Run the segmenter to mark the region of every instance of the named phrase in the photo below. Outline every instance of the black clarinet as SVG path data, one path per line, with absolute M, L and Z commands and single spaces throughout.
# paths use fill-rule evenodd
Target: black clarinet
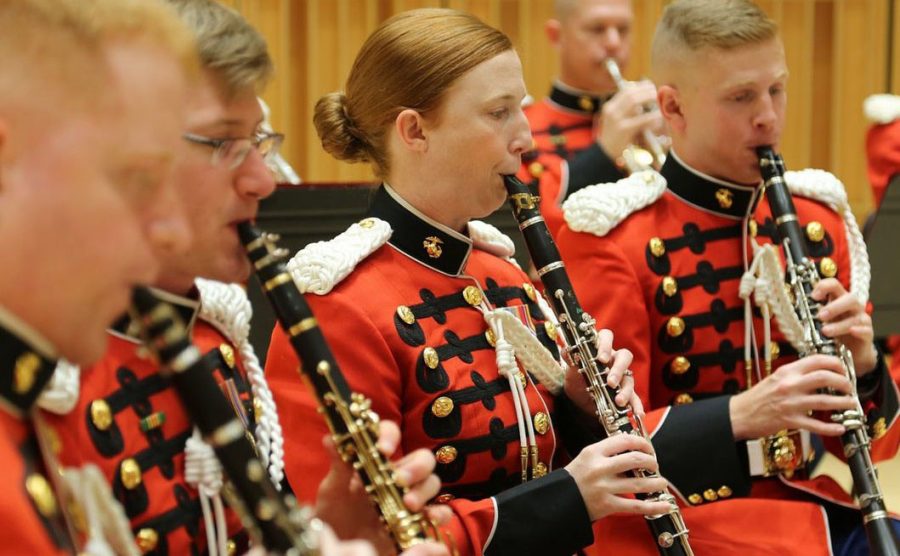
M 822 323 L 817 314 L 823 303 L 815 301 L 811 294 L 820 277 L 814 262 L 808 254 L 805 239 L 798 220 L 791 194 L 784 181 L 785 168 L 782 157 L 769 146 L 757 148 L 765 195 L 778 230 L 787 264 L 787 277 L 792 293 L 794 309 L 804 327 L 804 345 L 800 352 L 800 358 L 817 353 L 839 357 L 857 403 L 855 409 L 832 413 L 832 421 L 844 425 L 846 431 L 841 437 L 844 454 L 851 472 L 855 493 L 861 509 L 868 542 L 873 554 L 877 556 L 898 556 L 900 549 L 885 504 L 876 469 L 871 459 L 870 448 L 871 443 L 865 424 L 865 418 L 856 389 L 856 375 L 851 352 L 837 340 L 825 336 L 821 333 Z
M 376 447 L 378 435 L 378 416 L 371 408 L 371 401 L 361 394 L 352 391 L 346 381 L 308 304 L 291 277 L 284 261 L 288 252 L 276 246 L 278 236 L 264 233 L 249 221 L 238 224 L 238 231 L 262 287 L 273 307 L 279 321 L 300 361 L 303 374 L 318 398 L 320 409 L 329 427 L 336 446 L 343 460 L 356 469 L 387 530 L 398 548 L 404 550 L 428 540 L 441 540 L 436 525 L 422 512 L 411 512 L 402 501 L 408 489 L 397 482 L 391 464 Z
M 319 556 L 319 534 L 323 525 L 309 515 L 309 510 L 299 508 L 293 496 L 283 496 L 274 486 L 248 437 L 247 432 L 217 384 L 213 374 L 217 364 L 214 358 L 202 355 L 190 339 L 185 325 L 172 306 L 156 297 L 146 288 L 139 287 L 134 289 L 131 312 L 140 324 L 146 345 L 161 363 L 161 374 L 171 380 L 180 399 L 191 419 L 214 450 L 233 489 L 225 487 L 223 493 L 256 544 L 265 547 L 269 553 L 309 556 Z
M 539 210 L 539 197 L 531 194 L 529 187 L 515 177 L 508 175 L 504 179 L 510 205 L 547 294 L 552 308 L 561 326 L 566 343 L 565 356 L 585 379 L 587 390 L 594 402 L 601 426 L 608 437 L 623 434 L 632 434 L 647 438 L 640 420 L 635 416 L 636 427 L 631 423 L 630 407 L 620 408 L 613 402 L 619 390 L 607 385 L 608 368 L 598 364 L 596 341 L 597 333 L 594 319 L 583 310 L 575 294 L 554 240 Z M 670 503 L 669 513 L 646 517 L 658 551 L 663 556 L 693 556 L 685 523 L 673 495 L 667 491 L 636 495 L 642 500 L 661 501 Z M 645 470 L 632 472 L 633 477 L 657 478 L 659 474 Z

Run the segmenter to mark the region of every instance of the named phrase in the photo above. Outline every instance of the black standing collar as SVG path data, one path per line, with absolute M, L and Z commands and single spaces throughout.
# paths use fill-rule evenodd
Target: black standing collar
M 25 325 L 4 310 L 0 319 L 0 407 L 21 419 L 28 413 L 51 378 L 56 367 L 56 361 L 52 355 L 53 348 L 43 339 Z
M 156 288 L 150 288 L 151 292 L 158 298 L 172 305 L 190 333 L 200 309 L 199 292 L 195 287 L 187 296 L 178 295 Z M 110 331 L 115 334 L 138 342 L 142 342 L 140 326 L 132 317 L 130 313 L 126 313 L 113 324 Z
M 369 215 L 386 221 L 391 225 L 392 233 L 389 242 L 392 246 L 423 265 L 448 275 L 457 276 L 462 273 L 472 248 L 472 240 L 466 236 L 428 218 L 403 200 L 386 183 L 377 191 L 369 211 Z
M 754 194 L 757 188 L 728 182 L 696 171 L 680 161 L 674 151 L 670 151 L 660 172 L 666 180 L 668 190 L 688 203 L 707 211 L 723 216 L 735 219 L 743 219 L 750 209 L 754 199 Z
M 608 100 L 610 96 L 600 96 L 590 93 L 577 90 L 555 82 L 551 90 L 550 99 L 557 104 L 569 110 L 583 113 L 589 115 L 595 114 L 599 112 L 604 102 Z

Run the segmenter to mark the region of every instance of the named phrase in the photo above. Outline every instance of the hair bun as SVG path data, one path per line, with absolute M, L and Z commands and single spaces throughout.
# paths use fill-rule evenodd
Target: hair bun
M 345 94 L 340 91 L 327 94 L 320 98 L 315 107 L 313 121 L 323 148 L 336 159 L 351 162 L 365 162 L 370 160 L 368 153 L 368 144 L 348 113 Z

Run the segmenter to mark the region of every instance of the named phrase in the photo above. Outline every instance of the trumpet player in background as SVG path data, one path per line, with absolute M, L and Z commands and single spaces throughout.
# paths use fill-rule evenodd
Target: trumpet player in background
M 185 107 L 185 118 L 175 129 L 174 181 L 181 206 L 194 217 L 189 222 L 190 242 L 182 250 L 156 250 L 160 273 L 152 283 L 156 295 L 175 306 L 190 329 L 192 340 L 205 357 L 216 362 L 216 379 L 255 442 L 260 458 L 275 485 L 283 482 L 281 428 L 276 407 L 248 338 L 250 306 L 240 283 L 249 279 L 250 265 L 235 229 L 239 222 L 255 218 L 259 201 L 274 192 L 275 182 L 267 163 L 277 151 L 281 135 L 262 129 L 263 113 L 257 97 L 274 69 L 264 38 L 236 12 L 213 0 L 172 0 L 165 2 L 187 27 L 188 51 L 200 53 L 200 74 L 184 101 L 169 104 Z M 248 548 L 247 534 L 234 511 L 220 505 L 224 478 L 212 452 L 193 428 L 172 384 L 160 375 L 157 363 L 149 358 L 130 319 L 124 317 L 109 331 L 107 352 L 97 364 L 74 370 L 74 389 L 71 381 L 55 381 L 39 400 L 56 432 L 64 465 L 96 464 L 108 480 L 127 520 L 122 528 L 142 553 L 188 554 L 206 551 L 217 554 L 244 553 Z M 379 531 L 378 517 L 367 499 L 352 490 L 353 472 L 337 459 L 320 494 L 320 517 L 350 536 Z M 410 452 L 397 466 L 412 491 L 407 501 L 418 511 L 438 491 L 438 480 L 432 473 L 435 458 L 426 451 Z M 375 553 L 369 542 L 339 543 L 322 538 L 324 556 L 367 556 Z M 141 58 L 121 70 L 127 83 L 143 72 L 161 71 L 152 59 Z M 390 456 L 400 443 L 397 426 L 385 425 L 378 445 Z M 156 112 L 139 109 L 148 100 L 133 90 L 130 108 L 158 122 Z M 411 550 L 420 555 L 447 553 L 443 547 L 422 544 Z M 159 104 L 159 112 L 166 113 L 168 106 Z M 323 437 L 312 441 L 319 447 Z
M 633 14 L 631 0 L 555 0 L 555 18 L 546 22 L 546 35 L 559 55 L 559 74 L 548 97 L 524 109 L 533 133 L 534 147 L 524 155 L 519 177 L 541 195 L 541 210 L 554 237 L 562 222 L 561 204 L 569 194 L 587 185 L 616 180 L 630 173 L 626 160 L 628 146 L 641 145 L 646 131 L 655 136 L 663 132 L 663 120 L 658 111 L 649 109 L 655 103 L 656 89 L 650 81 L 628 83 L 620 91 L 607 66 L 609 59 L 623 72 L 629 61 Z
M 761 272 L 765 244 L 781 244 L 767 202 L 761 202 L 759 147 L 778 149 L 786 114 L 788 70 L 776 24 L 750 0 L 676 0 L 668 5 L 656 30 L 652 51 L 652 74 L 658 89 L 659 106 L 672 134 L 672 148 L 660 173 L 644 172 L 618 182 L 588 187 L 570 197 L 563 206 L 566 222 L 558 241 L 579 299 L 600 324 L 615 327 L 623 345 L 635 353 L 634 369 L 638 392 L 650 407 L 646 421 L 662 471 L 680 495 L 696 554 L 746 554 L 837 555 L 868 554 L 860 509 L 833 479 L 823 474 L 810 479 L 811 435 L 820 435 L 831 452 L 843 458 L 839 441 L 845 426 L 830 419 L 831 412 L 855 409 L 850 382 L 838 358 L 818 354 L 800 359 L 776 322 L 768 317 L 774 294 L 783 291 L 782 262 L 773 263 L 771 272 Z M 866 252 L 842 184 L 827 171 L 807 170 L 786 174 L 809 253 L 822 277 L 811 294 L 821 304 L 822 335 L 841 341 L 851 351 L 874 460 L 892 458 L 898 449 L 898 391 L 873 343 L 872 322 L 865 310 L 869 279 Z M 627 518 L 613 518 L 604 525 L 617 533 L 630 528 Z M 646 547 L 616 546 L 620 554 L 652 554 Z M 631 539 L 617 536 L 614 544 Z

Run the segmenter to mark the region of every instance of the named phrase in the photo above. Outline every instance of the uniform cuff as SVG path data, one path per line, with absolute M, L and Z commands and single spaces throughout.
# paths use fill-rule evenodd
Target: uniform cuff
M 485 556 L 520 556 L 524 554 L 539 554 L 549 556 L 563 556 L 570 555 L 593 542 L 593 533 L 589 516 L 576 482 L 566 470 L 560 469 L 540 478 L 506 490 L 495 497 L 497 505 L 497 524 L 490 541 L 484 552 Z
M 750 494 L 751 480 L 747 469 L 745 444 L 735 442 L 731 425 L 729 406 L 730 396 L 719 396 L 685 405 L 672 406 L 664 422 L 651 439 L 660 464 L 660 473 L 678 489 L 688 502 L 696 504 Z

